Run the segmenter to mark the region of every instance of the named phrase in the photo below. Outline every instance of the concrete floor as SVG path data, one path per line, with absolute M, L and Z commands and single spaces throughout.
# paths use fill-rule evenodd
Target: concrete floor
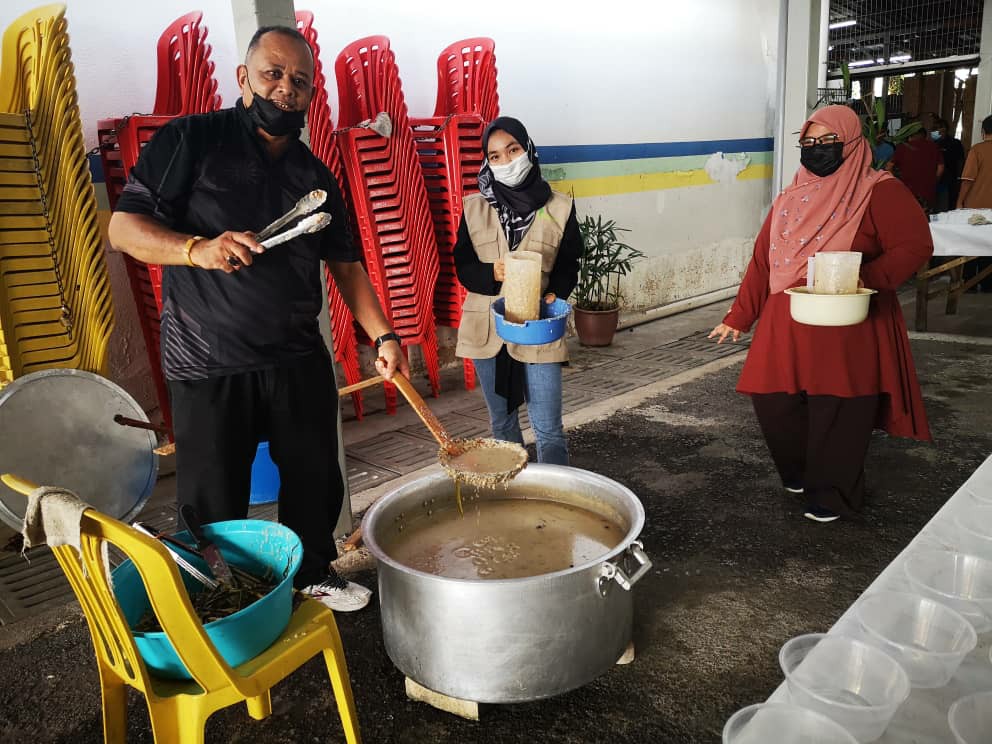
M 747 400 L 733 392 L 743 353 L 658 380 L 574 411 L 567 419 L 574 466 L 604 474 L 632 488 L 644 503 L 648 518 L 642 539 L 655 564 L 651 575 L 637 587 L 634 634 L 639 656 L 631 666 L 617 667 L 585 688 L 544 702 L 484 708 L 480 723 L 466 722 L 404 698 L 402 677 L 384 653 L 377 607 L 339 617 L 363 734 L 367 742 L 639 742 L 717 742 L 724 721 L 738 707 L 764 699 L 781 681 L 776 652 L 785 640 L 802 632 L 825 631 L 992 450 L 992 297 L 968 294 L 956 317 L 945 317 L 936 300 L 930 310 L 930 333 L 912 341 L 935 441 L 932 445 L 876 436 L 868 459 L 871 502 L 860 520 L 821 526 L 803 519 L 798 502 L 779 488 Z M 71 605 L 0 629 L 0 741 L 93 742 L 100 740 L 99 692 L 86 625 Z M 263 722 L 250 721 L 242 707 L 219 712 L 208 723 L 207 742 L 343 742 L 324 669 L 319 661 L 312 661 L 274 691 L 275 715 Z M 580 375 L 614 354 L 624 357 L 714 326 L 727 302 L 624 331 L 608 350 L 581 350 L 567 375 Z M 357 441 L 408 425 L 402 418 L 373 415 L 360 424 L 346 424 L 346 440 Z M 146 715 L 139 697 L 132 694 L 128 741 L 151 742 Z M 362 550 L 341 562 L 358 580 L 374 586 L 374 569 Z M 354 497 L 358 511 L 383 491 L 418 475 L 416 470 Z M 445 393 L 433 406 L 444 416 L 464 406 L 468 393 Z

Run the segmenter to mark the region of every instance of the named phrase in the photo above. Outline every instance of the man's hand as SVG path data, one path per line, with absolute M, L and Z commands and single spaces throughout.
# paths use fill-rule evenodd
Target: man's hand
M 387 380 L 391 380 L 397 372 L 408 378 L 410 374 L 408 361 L 402 352 L 400 344 L 394 340 L 384 341 L 379 348 L 378 355 L 375 364 L 376 371 Z
M 253 254 L 261 254 L 266 250 L 256 241 L 252 233 L 228 231 L 213 239 L 204 239 L 195 243 L 190 251 L 190 258 L 197 267 L 210 270 L 219 270 L 229 274 L 241 268 L 252 264 Z
M 498 282 L 503 282 L 505 279 L 505 264 L 503 260 L 497 260 L 493 265 L 494 280 Z

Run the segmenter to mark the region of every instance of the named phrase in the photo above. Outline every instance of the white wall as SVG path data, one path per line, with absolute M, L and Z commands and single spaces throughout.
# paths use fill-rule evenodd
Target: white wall
M 333 113 L 338 110 L 333 61 L 345 45 L 363 36 L 386 34 L 396 53 L 410 114 L 431 115 L 436 97 L 436 57 L 447 44 L 473 35 L 495 38 L 502 112 L 523 119 L 539 147 L 770 138 L 773 131 L 779 0 L 634 0 L 555 2 L 508 0 L 495 4 L 443 1 L 427 4 L 398 0 L 298 0 L 296 8 L 314 11 Z M 737 283 L 770 198 L 770 179 L 761 175 L 715 182 L 704 179 L 684 188 L 678 180 L 648 190 L 639 175 L 630 175 L 631 160 L 594 164 L 622 180 L 622 186 L 576 200 L 580 212 L 600 213 L 631 229 L 627 240 L 648 255 L 623 288 L 629 310 L 656 306 Z M 152 110 L 156 85 L 155 42 L 168 23 L 192 9 L 203 10 L 224 103 L 230 106 L 236 98 L 234 24 L 229 0 L 156 1 L 68 0 L 68 21 L 87 148 L 95 146 L 97 119 Z M 129 390 L 144 383 L 141 345 L 119 261 L 113 263 L 119 334 L 115 349 L 115 374 L 130 381 Z M 1 27 L 38 4 L 37 0 L 3 0 L 0 10 Z M 699 176 L 702 161 L 685 166 Z

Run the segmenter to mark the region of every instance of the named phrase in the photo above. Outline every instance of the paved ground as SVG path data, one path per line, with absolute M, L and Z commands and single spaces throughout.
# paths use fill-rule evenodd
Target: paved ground
M 988 297 L 966 297 L 953 328 L 942 328 L 939 313 L 931 312 L 931 331 L 980 334 L 977 344 L 919 338 L 913 344 L 936 443 L 928 445 L 876 436 L 869 458 L 871 502 L 862 520 L 823 526 L 804 521 L 797 503 L 778 487 L 747 401 L 732 392 L 741 357 L 726 358 L 627 390 L 618 397 L 596 401 L 570 414 L 573 465 L 605 474 L 633 488 L 648 512 L 643 540 L 656 565 L 651 576 L 638 586 L 634 634 L 639 656 L 633 665 L 616 668 L 581 690 L 545 702 L 485 708 L 482 723 L 468 723 L 404 698 L 402 679 L 383 651 L 377 608 L 339 618 L 366 742 L 569 742 L 716 742 L 724 720 L 738 707 L 765 698 L 781 680 L 775 656 L 781 643 L 795 634 L 826 629 L 992 450 L 992 352 Z M 69 606 L 0 628 L 0 741 L 93 742 L 100 740 L 99 693 L 88 634 L 77 610 Z M 322 666 L 313 661 L 274 691 L 276 715 L 264 722 L 252 722 L 241 708 L 224 711 L 210 719 L 207 741 L 309 742 L 343 740 Z M 719 308 L 706 308 L 621 334 L 611 352 L 629 358 L 712 325 Z M 152 741 L 141 699 L 132 695 L 129 742 Z M 374 571 L 360 554 L 347 563 L 359 580 L 374 584 Z M 596 370 L 600 351 L 579 358 L 570 376 Z M 362 426 L 395 429 L 385 416 L 374 416 Z M 446 393 L 437 407 L 465 405 Z M 393 485 L 417 474 L 413 472 L 393 478 Z M 355 495 L 368 501 L 375 490 Z

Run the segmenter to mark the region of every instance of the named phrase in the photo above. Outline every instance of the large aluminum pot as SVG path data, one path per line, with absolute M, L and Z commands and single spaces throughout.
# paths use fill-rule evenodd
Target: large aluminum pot
M 644 524 L 643 506 L 629 489 L 603 476 L 571 467 L 531 464 L 509 484 L 508 490 L 482 491 L 479 498 L 536 498 L 549 499 L 585 508 L 609 518 L 625 529 L 625 536 L 613 551 L 591 562 L 553 573 L 511 580 L 473 580 L 445 578 L 412 569 L 393 560 L 383 549 L 381 544 L 427 510 L 450 508 L 455 495 L 452 480 L 443 473 L 426 476 L 385 495 L 366 514 L 363 524 L 364 541 L 378 561 L 379 593 L 384 639 L 388 655 L 400 671 L 424 687 L 460 699 L 486 703 L 516 703 L 553 696 L 587 684 L 615 664 L 632 639 L 632 586 L 652 567 L 637 538 Z

